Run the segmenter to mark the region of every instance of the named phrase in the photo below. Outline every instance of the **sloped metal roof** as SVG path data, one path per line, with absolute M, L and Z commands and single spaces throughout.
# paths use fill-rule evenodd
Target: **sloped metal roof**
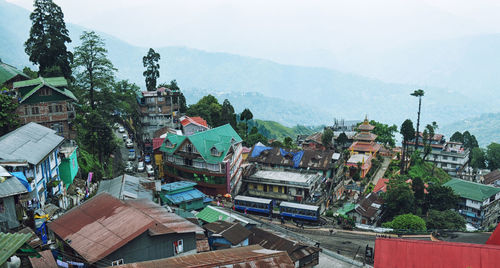
M 56 134 L 56 131 L 36 123 L 31 122 L 19 128 L 0 137 L 0 159 L 25 159 L 31 164 L 35 165 L 39 163 L 50 153 L 60 145 L 64 141 L 63 137 Z
M 19 248 L 31 238 L 31 234 L 11 233 L 0 233 L 0 266 L 4 264 Z
M 28 192 L 25 186 L 15 177 L 9 177 L 3 182 L 0 181 L 0 198 L 16 195 L 26 193 Z
M 192 189 L 187 191 L 173 194 L 166 194 L 165 197 L 173 203 L 175 204 L 179 204 L 184 202 L 188 202 L 197 199 L 204 199 L 205 195 L 203 193 L 196 189 Z
M 110 180 L 104 180 L 100 181 L 97 193 L 105 192 L 115 197 L 123 200 L 130 199 L 140 199 L 144 198 L 149 200 L 153 200 L 153 194 L 151 189 L 148 189 L 142 184 L 150 181 L 147 179 L 137 177 L 125 174 Z

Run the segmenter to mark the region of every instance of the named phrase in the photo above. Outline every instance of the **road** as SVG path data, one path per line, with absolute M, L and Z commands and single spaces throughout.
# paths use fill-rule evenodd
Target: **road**
M 114 132 L 117 138 L 121 140 L 122 142 L 119 146 L 119 151 L 120 152 L 116 153 L 117 161 L 121 158 L 121 168 L 120 173 L 125 168 L 125 164 L 129 161 L 133 163 L 134 168 L 134 172 L 129 172 L 126 174 L 130 174 L 136 176 L 143 177 L 147 177 L 147 175 L 145 171 L 141 172 L 137 172 L 137 169 L 138 159 L 141 153 L 140 149 L 138 147 L 136 142 L 134 140 L 134 145 L 133 149 L 134 149 L 136 153 L 136 157 L 133 161 L 128 159 L 129 154 L 129 150 L 133 148 L 126 148 L 125 143 L 123 140 L 123 134 L 127 134 L 127 130 L 126 129 L 124 133 L 119 133 L 118 129 L 114 129 Z
M 382 159 L 384 159 L 382 163 L 380 168 L 373 178 L 372 181 L 372 182 L 375 186 L 377 184 L 379 179 L 382 178 L 386 171 L 390 163 L 391 159 L 390 157 L 385 157 Z

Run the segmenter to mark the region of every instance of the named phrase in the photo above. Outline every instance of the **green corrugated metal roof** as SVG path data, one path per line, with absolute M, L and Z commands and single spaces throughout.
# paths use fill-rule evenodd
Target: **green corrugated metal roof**
M 170 154 L 176 151 L 186 137 L 193 145 L 207 163 L 220 163 L 227 154 L 233 142 L 238 143 L 242 141 L 241 137 L 236 132 L 229 124 L 227 124 L 216 128 L 194 134 L 190 136 L 183 136 L 169 133 L 162 145 L 160 150 Z M 210 150 L 215 147 L 218 151 L 220 155 L 213 155 Z M 175 146 L 173 148 L 169 148 L 164 145 L 169 141 Z
M 8 64 L 4 63 L 0 61 L 0 85 L 13 78 L 18 75 L 20 75 L 24 77 L 29 78 L 29 77 L 20 70 Z
M 0 266 L 4 264 L 19 248 L 31 238 L 32 234 L 28 233 L 29 234 L 15 233 L 0 233 Z
M 495 187 L 477 183 L 467 181 L 458 179 L 452 179 L 443 185 L 449 187 L 453 189 L 454 193 L 458 195 L 463 198 L 469 199 L 482 202 L 487 199 L 496 194 L 500 192 L 500 188 Z
M 64 87 L 67 87 L 67 80 L 63 77 L 54 77 L 46 78 L 40 77 L 38 78 L 24 81 L 16 82 L 14 84 L 14 88 L 19 88 L 35 86 L 35 87 L 22 97 L 20 103 L 24 102 L 27 99 L 44 86 L 46 86 L 63 95 L 76 101 L 77 100 L 73 93 Z M 57 88 L 61 86 L 63 88 Z
M 340 215 L 346 216 L 349 212 L 355 209 L 356 205 L 357 204 L 355 204 L 348 202 L 344 204 L 343 207 L 339 208 L 336 212 L 337 213 Z
M 222 213 L 215 210 L 209 206 L 207 206 L 197 214 L 196 215 L 197 218 L 209 223 L 214 222 L 220 220 L 225 220 L 229 217 L 228 216 Z

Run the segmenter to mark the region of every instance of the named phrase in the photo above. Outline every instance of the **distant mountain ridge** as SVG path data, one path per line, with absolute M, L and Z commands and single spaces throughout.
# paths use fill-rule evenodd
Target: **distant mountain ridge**
M 500 113 L 489 113 L 487 114 L 483 114 L 477 117 L 473 117 L 461 120 L 444 126 L 437 130 L 441 133 L 446 134 L 448 139 L 456 131 L 463 132 L 467 130 L 476 137 L 480 146 L 484 148 L 492 142 L 500 143 Z
M 186 95 L 188 103 L 195 103 L 201 96 L 211 93 L 221 100 L 228 98 L 238 112 L 249 107 L 256 118 L 276 121 L 286 126 L 332 124 L 333 118 L 360 119 L 367 115 L 371 119 L 399 125 L 406 117 L 416 121 L 417 100 L 409 95 L 418 85 L 387 83 L 377 80 L 324 68 L 284 65 L 267 60 L 247 57 L 225 53 L 216 53 L 182 47 L 154 48 L 161 56 L 159 81 L 167 82 L 175 78 Z M 0 57 L 3 61 L 19 67 L 30 65 L 23 45 L 28 36 L 31 24 L 28 11 L 4 1 L 0 0 Z M 472 101 L 459 93 L 450 94 L 447 90 L 433 87 L 425 87 L 426 94 L 422 106 L 422 123 L 437 122 L 443 124 L 454 121 L 467 112 L 471 116 L 477 116 L 493 106 Z M 133 46 L 107 34 L 98 33 L 105 39 L 110 59 L 118 69 L 117 78 L 128 79 L 144 88 L 142 58 L 149 49 Z M 70 49 L 79 44 L 79 36 L 84 28 L 71 24 L 67 24 L 71 39 Z

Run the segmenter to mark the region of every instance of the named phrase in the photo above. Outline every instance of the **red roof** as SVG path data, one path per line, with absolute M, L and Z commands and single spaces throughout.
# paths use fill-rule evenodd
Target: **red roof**
M 447 242 L 437 242 L 417 240 L 412 240 L 385 238 L 377 238 L 375 244 L 375 257 L 374 268 L 409 267 L 496 267 L 500 261 L 500 246 Z
M 349 147 L 349 151 L 365 152 L 369 152 L 376 153 L 380 149 L 380 145 L 377 143 L 370 143 L 364 142 L 356 141 Z
M 153 150 L 156 150 L 160 148 L 165 138 L 153 138 Z
M 168 213 L 165 209 L 154 203 L 146 200 L 122 201 L 106 193 L 101 193 L 79 206 L 72 209 L 61 217 L 48 224 L 49 228 L 63 240 L 89 263 L 93 263 L 105 257 L 149 229 L 151 235 L 156 235 L 177 232 L 193 232 L 202 230 L 201 228 L 187 221 L 172 213 Z M 170 221 L 165 218 L 171 219 Z
M 184 127 L 185 126 L 191 123 L 203 126 L 208 128 L 207 122 L 202 118 L 200 117 L 191 117 L 185 116 L 185 119 L 182 120 L 181 123 Z
M 493 245 L 500 245 L 500 224 L 498 224 L 496 228 L 492 234 L 487 241 L 486 244 Z
M 387 191 L 387 184 L 389 181 L 389 179 L 384 178 L 380 178 L 372 191 L 376 193 L 380 191 L 385 192 Z

